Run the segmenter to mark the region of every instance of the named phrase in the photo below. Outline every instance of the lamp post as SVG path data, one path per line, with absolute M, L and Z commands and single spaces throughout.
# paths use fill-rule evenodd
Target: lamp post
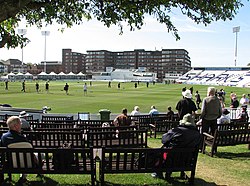
M 235 65 L 236 67 L 237 57 L 237 41 L 238 33 L 240 30 L 240 26 L 236 27 L 233 27 L 233 33 L 237 34 L 236 35 L 236 39 L 235 50 Z
M 27 29 L 18 29 L 18 33 L 21 35 L 22 39 L 27 32 Z M 23 42 L 21 47 L 22 49 L 22 71 L 23 69 L 23 52 L 24 44 Z M 19 71 L 20 73 L 20 70 Z
M 41 32 L 44 37 L 45 35 L 45 42 L 44 55 L 44 71 L 46 74 L 46 36 L 49 36 L 50 32 L 51 31 L 43 31 Z

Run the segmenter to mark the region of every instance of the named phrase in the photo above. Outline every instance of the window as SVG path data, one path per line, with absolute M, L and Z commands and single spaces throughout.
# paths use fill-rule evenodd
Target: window
M 78 120 L 90 120 L 90 113 L 88 112 L 82 112 L 84 113 L 78 112 Z

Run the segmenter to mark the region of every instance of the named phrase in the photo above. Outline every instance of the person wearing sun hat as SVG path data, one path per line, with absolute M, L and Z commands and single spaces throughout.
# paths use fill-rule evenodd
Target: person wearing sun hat
M 179 126 L 174 128 L 170 130 L 162 136 L 162 143 L 164 148 L 199 148 L 200 145 L 202 140 L 202 136 L 196 127 L 193 115 L 189 113 L 185 115 L 184 115 L 182 120 L 178 121 L 180 122 Z M 156 177 L 163 178 L 163 173 L 161 172 L 157 172 L 150 175 L 153 177 Z M 171 176 L 171 172 L 166 172 L 166 178 Z
M 194 122 L 194 118 L 191 114 L 187 113 L 189 114 L 184 115 L 182 120 L 179 121 L 179 126 L 170 130 L 162 136 L 162 143 L 164 146 L 165 147 L 180 147 L 178 148 L 185 147 L 191 147 L 189 148 L 198 147 L 200 144 L 202 136 L 196 127 L 195 120 Z
M 30 131 L 31 129 L 29 122 L 27 120 L 27 116 L 28 116 L 30 115 L 25 112 L 27 111 L 22 111 L 19 113 L 19 117 L 21 121 L 21 129 L 26 131 Z
M 181 120 L 185 114 L 189 113 L 192 114 L 196 114 L 194 113 L 198 110 L 197 109 L 196 105 L 192 99 L 192 95 L 190 90 L 187 89 L 186 91 L 182 93 L 183 97 L 183 99 L 182 99 L 178 102 L 176 106 L 176 110 L 178 110 L 179 119 Z

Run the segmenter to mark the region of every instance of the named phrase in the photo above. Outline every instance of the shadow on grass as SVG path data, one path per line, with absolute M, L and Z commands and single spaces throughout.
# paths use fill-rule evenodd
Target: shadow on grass
M 225 152 L 217 152 L 215 155 L 215 157 L 229 159 L 245 160 L 248 160 L 250 156 L 250 152 L 239 153 Z
M 39 180 L 33 180 L 28 182 L 28 184 L 23 184 L 23 185 L 17 182 L 12 182 L 6 181 L 0 186 L 21 186 L 25 185 L 32 186 L 89 186 L 92 184 L 66 184 L 68 183 L 62 184 L 58 184 L 60 183 L 48 177 L 44 176 L 43 179 Z
M 196 186 L 227 186 L 225 185 L 217 185 L 216 183 L 210 182 L 206 182 L 205 180 L 197 178 L 196 180 L 195 178 L 194 184 L 190 184 L 187 180 L 182 180 L 175 178 L 174 178 L 170 180 L 165 182 L 165 183 L 148 184 L 145 183 L 143 186 L 188 186 L 186 185 L 193 186 L 191 185 Z M 105 182 L 105 186 L 141 186 L 141 184 L 135 185 L 137 184 L 116 184 L 109 182 Z

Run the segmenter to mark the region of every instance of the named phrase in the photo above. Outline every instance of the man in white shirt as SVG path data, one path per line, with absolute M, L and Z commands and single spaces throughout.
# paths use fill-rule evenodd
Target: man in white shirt
M 229 124 L 231 120 L 229 115 L 228 114 L 230 113 L 225 107 L 222 111 L 222 113 L 221 117 L 217 119 L 217 124 Z
M 243 105 L 248 105 L 249 104 L 249 100 L 246 96 L 246 94 L 243 94 L 241 99 L 240 100 L 240 104 Z

